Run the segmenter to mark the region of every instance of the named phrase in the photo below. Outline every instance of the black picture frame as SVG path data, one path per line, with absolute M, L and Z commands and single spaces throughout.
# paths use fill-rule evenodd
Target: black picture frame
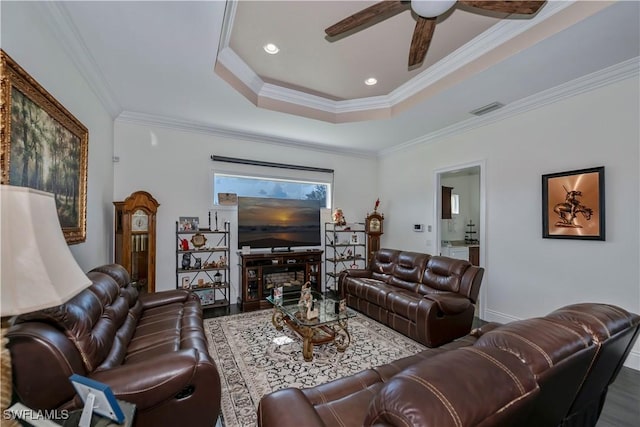
M 562 239 L 593 240 L 605 241 L 605 170 L 604 166 L 542 175 L 542 218 L 543 238 Z

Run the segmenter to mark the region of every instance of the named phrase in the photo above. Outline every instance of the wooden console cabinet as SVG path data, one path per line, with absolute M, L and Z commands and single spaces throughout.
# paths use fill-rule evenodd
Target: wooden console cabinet
M 297 292 L 308 280 L 314 290 L 321 292 L 321 275 L 322 255 L 323 251 L 319 250 L 310 251 L 271 253 L 239 254 L 240 262 L 240 275 L 239 304 L 242 310 L 246 311 L 273 307 L 265 298 L 270 295 L 274 287 L 282 286 L 285 292 Z

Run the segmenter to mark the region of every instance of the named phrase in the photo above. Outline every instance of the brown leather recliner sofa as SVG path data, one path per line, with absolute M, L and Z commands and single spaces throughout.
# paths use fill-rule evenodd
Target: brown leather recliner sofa
M 487 324 L 470 335 L 439 347 L 309 389 L 286 388 L 262 397 L 258 409 L 258 422 L 261 427 L 316 426 L 364 426 L 481 427 L 507 426 L 530 427 L 580 427 L 595 426 L 606 397 L 608 387 L 615 379 L 638 336 L 640 316 L 611 305 L 584 303 L 564 307 L 544 317 L 513 322 L 505 325 Z
M 475 308 L 484 272 L 483 268 L 477 267 L 464 260 L 426 254 L 389 249 L 380 249 L 375 253 L 367 269 L 348 269 L 341 273 L 338 279 L 338 286 L 342 297 L 346 299 L 348 305 L 407 336 L 429 347 L 435 347 L 451 341 L 469 333 L 472 327 Z
M 220 410 L 220 381 L 217 369 L 208 352 L 203 326 L 202 309 L 198 298 L 187 291 L 180 290 L 138 295 L 137 290 L 131 285 L 127 270 L 114 264 L 96 268 L 87 274 L 93 284 L 63 305 L 19 316 L 8 334 L 13 370 L 14 391 L 21 402 L 33 409 L 42 410 L 61 409 L 81 409 L 83 405 L 68 378 L 75 373 L 109 385 L 117 399 L 136 404 L 135 426 L 214 426 Z

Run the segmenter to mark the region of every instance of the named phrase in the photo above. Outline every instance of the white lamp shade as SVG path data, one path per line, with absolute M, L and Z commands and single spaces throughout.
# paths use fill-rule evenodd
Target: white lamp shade
M 25 313 L 62 304 L 90 285 L 91 281 L 77 264 L 65 240 L 58 217 L 53 194 L 22 187 L 2 185 L 0 206 L 1 220 L 0 236 L 1 244 L 0 260 L 1 312 L 2 317 Z
M 436 17 L 444 13 L 452 7 L 456 2 L 456 0 L 411 0 L 411 7 L 414 12 L 420 16 L 426 18 L 431 18 Z

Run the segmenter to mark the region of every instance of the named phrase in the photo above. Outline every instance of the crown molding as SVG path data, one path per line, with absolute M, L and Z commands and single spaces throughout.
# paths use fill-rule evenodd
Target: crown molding
M 230 0 L 226 8 L 217 61 L 254 92 L 257 97 L 266 98 L 332 114 L 343 114 L 373 110 L 389 110 L 452 73 L 559 12 L 572 5 L 575 1 L 548 2 L 533 19 L 512 21 L 503 20 L 459 48 L 387 95 L 348 100 L 337 101 L 302 91 L 271 84 L 265 84 L 260 77 L 229 46 L 232 28 L 237 8 L 237 0 Z
M 395 146 L 391 148 L 379 151 L 380 156 L 404 150 L 417 145 L 430 143 L 500 121 L 551 104 L 624 80 L 640 76 L 640 57 L 635 57 L 612 66 L 581 77 L 514 102 L 498 110 L 483 116 L 471 118 L 420 137 Z
M 346 149 L 338 147 L 329 147 L 316 143 L 311 143 L 289 138 L 278 137 L 262 133 L 242 131 L 243 130 L 225 128 L 192 121 L 125 110 L 114 120 L 117 122 L 128 123 L 151 126 L 191 133 L 197 133 L 224 138 L 264 143 L 291 148 L 302 149 L 332 154 L 344 155 L 362 158 L 375 158 L 377 153 L 372 150 L 362 150 Z
M 361 150 L 348 150 L 340 148 L 328 147 L 293 139 L 276 137 L 260 133 L 255 133 L 219 127 L 196 122 L 136 112 L 124 111 L 115 119 L 120 122 L 154 126 L 181 131 L 199 133 L 232 139 L 266 143 L 289 148 L 298 148 L 333 154 L 346 155 L 364 158 L 378 157 L 407 149 L 417 145 L 430 143 L 500 121 L 605 86 L 624 80 L 636 77 L 640 74 L 640 57 L 636 57 L 599 71 L 590 74 L 512 103 L 492 113 L 478 117 L 473 117 L 458 123 L 378 152 Z
M 573 4 L 573 1 L 549 2 L 543 7 L 535 18 L 530 20 L 502 20 L 451 53 L 406 83 L 397 88 L 388 95 L 389 101 L 392 105 L 400 103 L 422 90 L 434 84 L 443 78 L 496 48 L 542 22 Z
M 219 51 L 216 60 L 231 72 L 256 95 L 260 95 L 259 94 L 265 84 L 265 83 L 231 48 L 226 47 Z
M 40 11 L 43 18 L 50 28 L 57 41 L 63 48 L 92 91 L 112 118 L 114 120 L 123 109 L 114 95 L 108 82 L 80 34 L 63 2 L 55 1 L 47 1 L 45 2 L 36 2 L 36 6 Z

